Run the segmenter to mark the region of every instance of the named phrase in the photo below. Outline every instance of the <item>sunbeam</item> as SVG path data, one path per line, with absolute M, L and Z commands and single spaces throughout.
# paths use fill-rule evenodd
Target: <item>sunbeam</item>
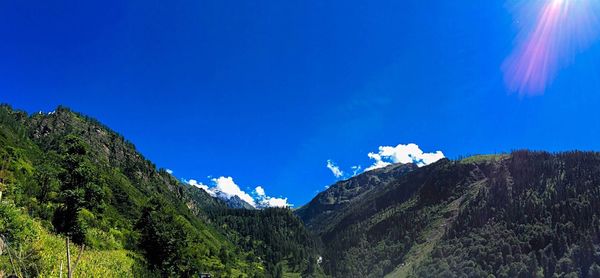
M 521 95 L 536 95 L 543 94 L 547 87 L 556 75 L 559 69 L 571 63 L 575 55 L 588 47 L 596 38 L 598 34 L 598 21 L 596 16 L 598 5 L 594 0 L 547 0 L 545 1 L 534 1 L 520 7 L 517 12 L 519 16 L 516 21 L 520 24 L 520 32 L 515 50 L 506 60 L 503 65 L 505 80 L 507 86 L 511 92 L 517 92 Z M 529 16 L 533 13 L 537 15 L 532 18 Z

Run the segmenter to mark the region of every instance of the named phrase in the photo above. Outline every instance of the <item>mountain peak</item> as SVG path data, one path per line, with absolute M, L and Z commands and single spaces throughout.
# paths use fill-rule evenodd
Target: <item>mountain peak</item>
M 245 209 L 252 210 L 256 209 L 255 207 L 243 200 L 238 196 L 236 195 L 229 195 L 221 194 L 217 192 L 217 194 L 215 197 L 220 199 L 226 203 L 226 204 L 229 208 L 238 209 Z
M 378 186 L 382 186 L 409 172 L 419 168 L 415 163 L 402 164 L 398 163 L 381 168 L 368 171 L 343 181 L 340 181 L 330 186 L 324 191 L 320 193 L 307 204 L 296 211 L 297 215 L 305 222 L 307 226 L 319 225 L 318 223 L 326 222 L 331 220 L 327 216 L 344 209 L 367 192 Z

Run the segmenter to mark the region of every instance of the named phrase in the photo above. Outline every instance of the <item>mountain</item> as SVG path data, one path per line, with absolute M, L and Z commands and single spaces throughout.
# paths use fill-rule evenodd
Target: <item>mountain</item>
M 410 164 L 396 164 L 366 172 L 350 179 L 336 183 L 317 195 L 313 200 L 306 205 L 296 210 L 296 214 L 301 218 L 308 227 L 315 231 L 320 232 L 320 228 L 332 223 L 340 213 L 352 206 L 355 201 L 359 199 L 366 193 L 376 187 L 380 187 L 396 180 L 401 176 L 419 167 L 412 163 Z
M 245 250 L 250 250 L 251 254 L 260 261 L 264 261 L 267 269 L 274 273 L 281 272 L 281 269 L 286 269 L 302 277 L 325 277 L 318 264 L 318 260 L 320 256 L 320 243 L 304 226 L 301 220 L 293 214 L 291 210 L 279 208 L 268 208 L 261 210 L 233 209 L 217 211 L 212 211 L 214 223 L 224 228 L 228 231 L 233 231 L 227 236 Z
M 0 277 L 15 273 L 21 277 L 57 277 L 61 265 L 65 265 L 66 237 L 72 241 L 71 256 L 80 258 L 75 275 L 88 277 L 190 277 L 209 272 L 213 277 L 593 277 L 600 277 L 600 153 L 588 152 L 555 153 L 523 151 L 502 155 L 477 156 L 459 160 L 444 159 L 424 167 L 408 164 L 399 164 L 367 172 L 333 185 L 296 211 L 280 208 L 258 209 L 233 209 L 228 206 L 245 206 L 238 199 L 229 204 L 179 180 L 143 157 L 130 142 L 97 121 L 61 106 L 52 113 L 31 115 L 2 104 L 0 113 Z
M 368 172 L 333 186 L 297 212 L 311 230 L 317 234 L 323 243 L 325 272 L 336 277 L 600 277 L 600 153 L 572 152 L 554 154 L 543 152 L 518 151 L 507 155 L 478 156 L 456 161 L 444 160 L 391 177 L 347 200 L 347 188 L 350 183 L 353 188 L 363 188 L 362 182 L 373 180 L 377 172 Z M 326 200 L 343 200 L 348 204 L 338 208 L 325 205 L 333 203 Z
M 226 203 L 229 208 L 236 209 L 246 209 L 251 210 L 255 209 L 254 207 L 236 195 L 232 196 L 226 197 L 218 197 Z
M 2 104 L 0 108 L 0 227 L 0 277 L 13 273 L 20 277 L 43 276 L 57 276 L 65 253 L 64 239 L 68 237 L 77 246 L 72 246 L 72 257 L 84 250 L 76 271 L 76 276 L 104 277 L 191 277 L 201 273 L 209 273 L 214 277 L 275 277 L 282 274 L 304 273 L 311 276 L 321 276 L 319 268 L 305 259 L 317 257 L 317 244 L 303 244 L 311 241 L 309 234 L 289 209 L 255 211 L 253 215 L 254 223 L 247 222 L 224 202 L 197 188 L 184 184 L 143 157 L 129 141 L 96 120 L 62 107 L 48 114 L 39 113 L 31 115 Z M 269 233 L 261 232 L 254 228 L 258 222 Z

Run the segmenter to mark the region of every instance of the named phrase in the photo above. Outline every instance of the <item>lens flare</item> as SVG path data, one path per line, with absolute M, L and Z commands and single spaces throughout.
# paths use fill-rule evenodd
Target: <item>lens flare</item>
M 570 64 L 576 54 L 588 48 L 594 41 L 598 35 L 598 26 L 597 13 L 599 5 L 597 0 L 547 0 L 545 1 L 530 1 L 526 4 L 517 5 L 517 12 L 518 16 L 516 21 L 521 29 L 517 41 L 517 45 L 513 52 L 504 62 L 503 67 L 506 84 L 510 91 L 517 92 L 521 95 L 537 95 L 542 94 L 561 68 Z

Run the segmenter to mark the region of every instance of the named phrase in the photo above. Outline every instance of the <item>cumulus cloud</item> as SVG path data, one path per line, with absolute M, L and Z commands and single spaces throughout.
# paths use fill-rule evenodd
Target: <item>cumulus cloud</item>
M 224 195 L 229 198 L 234 197 L 232 196 L 237 196 L 241 199 L 256 208 L 256 204 L 253 197 L 248 194 L 242 190 L 240 188 L 234 181 L 232 177 L 220 177 L 218 178 L 213 178 L 212 180 L 215 185 L 213 189 L 217 195 L 219 194 Z
M 343 176 L 344 174 L 342 170 L 332 161 L 331 160 L 327 160 L 327 167 L 333 174 L 336 178 L 339 178 Z
M 408 144 L 406 145 L 400 144 L 395 147 L 389 146 L 380 146 L 377 153 L 372 152 L 368 154 L 369 158 L 375 161 L 371 166 L 365 169 L 366 172 L 371 170 L 385 167 L 394 163 L 414 163 L 420 167 L 428 165 L 437 161 L 445 157 L 441 151 L 437 151 L 433 153 L 424 153 L 417 144 Z
M 383 159 L 381 155 L 380 154 L 370 153 L 369 152 L 368 156 L 370 159 L 375 160 L 374 164 L 369 167 L 367 167 L 364 172 L 372 170 L 386 167 L 392 164 L 391 162 L 383 161 Z
M 265 196 L 265 197 L 259 200 L 259 208 L 274 207 L 284 208 L 291 207 L 292 205 L 288 203 L 288 199 L 286 198 L 278 198 Z
M 247 203 L 256 208 L 277 207 L 290 207 L 294 205 L 288 203 L 288 198 L 278 198 L 267 196 L 263 186 L 257 186 L 252 193 L 252 195 L 245 192 L 235 182 L 232 177 L 224 177 L 222 176 L 218 178 L 210 178 L 214 186 L 210 187 L 193 179 L 187 181 L 183 180 L 188 184 L 194 186 L 203 190 L 212 196 L 224 199 L 229 199 L 232 197 L 236 196 Z
M 278 207 L 282 208 L 289 207 L 292 205 L 288 203 L 288 199 L 286 198 L 278 198 L 270 197 L 260 202 L 265 206 L 270 207 Z
M 165 169 L 165 170 L 167 173 L 172 175 L 174 173 L 173 170 L 169 169 Z
M 267 196 L 263 187 L 259 186 L 257 186 L 254 191 L 254 192 L 257 196 L 256 197 L 256 201 L 258 205 L 258 208 L 275 207 L 290 207 L 294 205 L 288 203 L 288 199 L 286 198 L 279 198 Z
M 257 186 L 255 189 L 256 194 L 259 196 L 265 196 L 265 191 L 261 186 Z
M 187 181 L 188 184 L 196 187 L 202 189 L 208 193 L 212 196 L 215 196 L 215 194 L 213 191 L 209 190 L 209 186 L 206 185 L 193 179 L 189 179 L 191 180 Z

